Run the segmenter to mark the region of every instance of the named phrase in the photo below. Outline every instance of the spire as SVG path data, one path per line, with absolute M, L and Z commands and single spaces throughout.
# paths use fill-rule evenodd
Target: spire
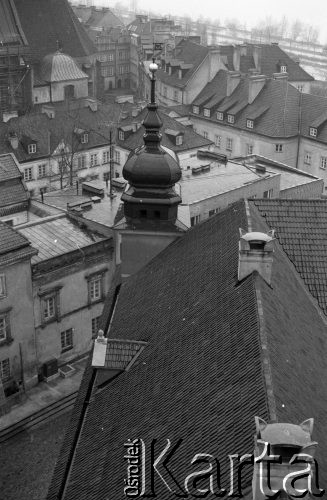
M 149 65 L 151 86 L 151 100 L 147 107 L 147 114 L 143 123 L 145 130 L 143 137 L 144 144 L 129 156 L 123 170 L 123 175 L 129 184 L 129 189 L 121 196 L 124 203 L 124 212 L 126 220 L 135 225 L 154 223 L 158 224 L 162 222 L 174 224 L 177 218 L 177 206 L 182 200 L 173 187 L 181 178 L 181 171 L 173 153 L 169 154 L 160 144 L 162 137 L 160 130 L 162 126 L 162 121 L 159 115 L 158 106 L 155 100 L 155 88 L 157 65 L 154 61 Z

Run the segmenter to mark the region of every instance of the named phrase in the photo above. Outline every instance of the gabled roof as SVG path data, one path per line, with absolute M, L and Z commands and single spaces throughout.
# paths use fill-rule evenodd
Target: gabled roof
M 285 80 L 281 80 L 267 79 L 265 85 L 251 104 L 243 105 L 247 102 L 249 93 L 249 82 L 247 77 L 243 76 L 231 96 L 227 96 L 227 72 L 221 69 L 216 75 L 211 82 L 207 84 L 194 101 L 195 102 L 207 95 L 211 96 L 214 89 L 216 105 L 210 109 L 219 111 L 228 110 L 232 107 L 242 107 L 235 118 L 234 127 L 247 130 L 246 123 L 246 119 L 257 119 L 256 126 L 254 132 L 258 133 L 271 137 L 289 137 L 296 136 L 298 132 L 299 108 L 301 97 L 300 92 Z M 215 113 L 211 113 L 211 118 L 205 118 L 216 122 L 217 118 Z
M 99 392 L 93 382 L 91 369 L 86 372 L 62 453 L 58 461 L 47 500 L 55 500 L 60 489 L 62 500 L 75 498 L 100 500 L 109 494 L 115 498 L 124 498 L 123 482 L 126 477 L 127 465 L 122 459 L 123 443 L 136 437 L 144 440 L 147 454 L 153 439 L 157 439 L 156 457 L 170 439 L 173 446 L 182 438 L 182 443 L 170 461 L 169 468 L 182 486 L 192 458 L 196 453 L 210 453 L 220 461 L 222 486 L 227 486 L 229 479 L 229 462 L 226 456 L 235 453 L 253 453 L 254 415 L 274 421 L 297 423 L 310 416 L 315 418 L 316 438 L 319 444 L 317 457 L 321 482 L 325 480 L 327 469 L 325 429 L 327 422 L 325 407 L 327 366 L 321 353 L 327 348 L 326 323 L 308 297 L 304 285 L 276 241 L 271 287 L 255 272 L 241 282 L 237 280 L 239 228 L 257 230 L 268 229 L 254 205 L 247 209 L 244 202 L 240 201 L 203 223 L 196 226 L 168 247 L 144 268 L 121 285 L 120 289 L 113 287 L 104 307 L 102 326 L 109 337 L 144 341 L 148 344 L 130 371 L 113 380 Z M 158 497 L 169 500 L 171 493 L 156 476 L 155 490 Z M 247 467 L 242 472 L 243 493 L 251 487 L 252 469 Z
M 3 255 L 13 251 L 20 250 L 26 247 L 30 247 L 30 243 L 27 238 L 20 234 L 15 230 L 10 227 L 6 224 L 0 221 L 0 255 L 3 256 Z
M 240 57 L 240 66 L 239 70 L 243 73 L 249 73 L 250 70 L 255 68 L 254 51 L 259 49 L 261 53 L 260 58 L 260 72 L 271 78 L 272 74 L 280 71 L 280 66 L 282 65 L 287 67 L 287 72 L 289 76 L 289 81 L 311 81 L 315 79 L 309 74 L 285 52 L 276 44 L 253 44 L 247 43 L 246 45 L 236 46 L 242 53 Z M 227 56 L 229 70 L 235 70 L 233 62 L 233 52 L 235 48 L 234 46 L 220 46 L 221 53 Z
M 88 36 L 84 28 L 77 18 L 67 0 L 13 0 L 16 7 L 21 25 L 26 37 L 31 50 L 35 58 L 39 60 L 48 54 L 52 53 L 56 50 L 58 42 L 62 51 L 75 58 L 88 56 L 96 53 L 97 50 Z
M 170 75 L 161 69 L 159 69 L 157 73 L 157 77 L 161 82 L 166 83 L 170 85 L 180 87 L 184 87 L 193 74 L 194 74 L 199 66 L 202 62 L 207 56 L 209 52 L 209 48 L 188 40 L 182 40 L 177 46 L 175 50 L 176 57 L 174 58 L 181 63 L 185 63 L 188 65 L 193 65 L 189 69 L 183 72 L 183 78 L 178 78 L 177 74 Z
M 159 109 L 159 115 L 163 123 L 162 130 L 161 128 L 162 138 L 161 145 L 171 149 L 176 153 L 191 149 L 201 148 L 212 144 L 212 141 L 208 140 L 194 132 L 192 128 L 184 126 L 183 124 L 170 117 Z M 123 141 L 117 138 L 117 144 L 123 148 L 130 150 L 133 150 L 142 144 L 142 139 L 144 132 L 144 128 L 140 126 L 136 132 L 132 133 Z M 133 123 L 142 123 L 147 113 L 147 107 L 136 117 L 129 117 L 121 122 L 121 128 Z M 172 132 L 176 135 L 183 134 L 183 143 L 180 145 L 176 145 L 170 138 Z M 168 129 L 170 132 L 166 133 Z
M 256 200 L 252 202 L 258 209 L 268 225 L 276 230 L 276 235 L 285 252 L 306 284 L 311 293 L 317 300 L 319 305 L 327 316 L 327 199 L 311 200 L 271 200 L 266 200 Z

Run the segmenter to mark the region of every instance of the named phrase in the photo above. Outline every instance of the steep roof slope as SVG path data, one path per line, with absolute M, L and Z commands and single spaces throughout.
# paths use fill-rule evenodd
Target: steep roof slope
M 317 300 L 319 305 L 327 316 L 327 199 L 311 200 L 290 200 L 256 200 L 252 202 L 258 209 L 262 217 L 266 220 L 268 225 L 276 230 L 276 235 L 285 252 L 306 284 L 311 293 Z
M 191 458 L 197 453 L 210 453 L 220 461 L 222 486 L 228 487 L 228 455 L 232 453 L 249 453 L 253 452 L 254 416 L 296 423 L 311 416 L 316 417 L 321 459 L 320 477 L 326 477 L 327 463 L 323 455 L 326 444 L 325 430 L 327 419 L 323 409 L 327 396 L 327 387 L 316 380 L 325 380 L 327 369 L 319 353 L 327 347 L 326 326 L 282 249 L 277 246 L 271 287 L 255 273 L 241 282 L 237 281 L 239 228 L 249 228 L 245 203 L 240 201 L 214 217 L 195 227 L 171 245 L 138 273 L 127 280 L 119 290 L 112 289 L 104 308 L 103 325 L 106 331 L 113 309 L 113 317 L 107 337 L 149 342 L 130 371 L 121 374 L 100 390 L 96 390 L 91 372 L 86 375 L 81 389 L 88 403 L 83 406 L 80 398 L 74 413 L 74 424 L 68 429 L 66 441 L 47 500 L 54 499 L 67 477 L 64 499 L 103 499 L 109 494 L 116 498 L 124 498 L 123 488 L 127 465 L 122 459 L 124 452 L 123 444 L 131 437 L 145 440 L 148 461 L 152 439 L 158 439 L 157 456 L 170 439 L 175 446 L 179 438 L 183 441 L 168 465 L 177 481 L 181 484 L 189 472 Z M 161 481 L 155 480 L 155 491 L 160 498 L 170 498 L 171 494 Z M 250 487 L 252 470 L 247 466 L 243 472 L 243 491 Z M 304 384 L 300 376 L 302 369 L 306 378 Z M 265 227 L 264 220 L 259 217 L 259 225 Z M 308 337 L 308 322 L 313 330 Z M 118 298 L 114 309 L 115 293 Z M 310 343 L 304 348 L 309 337 Z
M 97 52 L 95 47 L 89 38 L 84 28 L 78 20 L 67 0 L 14 0 L 21 24 L 31 50 L 36 58 L 40 59 L 47 54 L 52 53 L 56 50 L 58 42 L 62 50 L 74 58 L 88 56 Z

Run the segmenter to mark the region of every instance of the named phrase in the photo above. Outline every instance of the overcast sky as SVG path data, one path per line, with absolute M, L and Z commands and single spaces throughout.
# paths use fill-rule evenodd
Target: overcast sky
M 186 14 L 196 18 L 201 15 L 206 18 L 218 19 L 223 22 L 226 19 L 237 18 L 244 25 L 250 27 L 256 24 L 260 21 L 268 17 L 278 21 L 285 15 L 289 20 L 294 22 L 297 19 L 305 23 L 309 23 L 320 29 L 320 42 L 327 43 L 327 0 L 255 0 L 229 0 L 225 1 L 213 0 L 156 0 L 137 0 L 138 9 L 152 10 L 163 14 L 182 15 Z M 106 4 L 111 7 L 115 4 L 117 0 L 95 0 L 96 3 Z M 131 5 L 132 0 L 119 0 L 126 5 Z

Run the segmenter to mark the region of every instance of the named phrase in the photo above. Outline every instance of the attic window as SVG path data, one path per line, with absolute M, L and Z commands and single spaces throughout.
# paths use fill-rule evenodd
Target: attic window
M 36 153 L 36 144 L 34 143 L 30 144 L 28 146 L 28 154 L 31 154 Z
M 199 114 L 199 107 L 197 106 L 193 106 L 193 113 L 195 114 Z
M 281 65 L 280 70 L 281 73 L 286 73 L 287 71 L 287 66 L 283 65 Z
M 233 124 L 235 120 L 235 119 L 234 115 L 228 114 L 227 119 L 228 123 L 229 123 Z
M 217 119 L 221 121 L 224 119 L 224 115 L 223 112 L 217 112 Z
M 205 107 L 203 113 L 205 117 L 210 117 L 210 109 L 206 108 Z
M 317 137 L 317 128 L 314 127 L 310 127 L 309 130 L 309 135 L 312 137 Z
M 118 133 L 119 139 L 120 140 L 122 140 L 123 142 L 124 138 L 124 131 L 120 130 L 119 131 L 119 135 Z
M 247 119 L 246 123 L 246 127 L 250 129 L 253 129 L 254 124 L 253 120 Z
M 83 133 L 81 136 L 81 143 L 84 144 L 88 143 L 88 133 Z
M 176 146 L 179 146 L 183 144 L 183 137 L 182 135 L 178 135 L 177 137 L 176 135 Z

